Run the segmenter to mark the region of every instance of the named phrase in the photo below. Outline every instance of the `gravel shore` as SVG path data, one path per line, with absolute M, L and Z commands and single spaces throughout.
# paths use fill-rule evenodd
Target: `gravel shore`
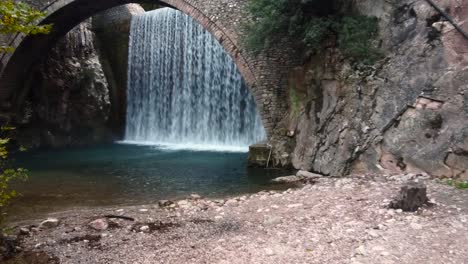
M 59 220 L 58 225 L 51 224 L 48 228 L 36 228 L 40 221 L 30 221 L 19 223 L 17 229 L 23 227 L 22 248 L 26 251 L 41 251 L 53 256 L 62 263 L 264 263 L 421 263 L 468 263 L 468 191 L 453 188 L 437 181 L 413 175 L 397 175 L 393 176 L 366 176 L 342 178 L 320 178 L 314 182 L 283 191 L 268 191 L 222 200 L 208 200 L 195 195 L 185 200 L 160 202 L 161 205 L 136 206 L 121 208 L 94 209 L 57 213 L 49 216 Z M 402 183 L 411 179 L 425 182 L 432 205 L 424 207 L 414 213 L 388 209 L 387 205 L 398 192 Z

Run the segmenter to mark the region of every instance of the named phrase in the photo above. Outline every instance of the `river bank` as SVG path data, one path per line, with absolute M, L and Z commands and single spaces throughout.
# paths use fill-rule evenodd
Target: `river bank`
M 36 228 L 41 220 L 33 220 L 16 223 L 16 231 L 23 227 L 21 248 L 25 251 L 44 252 L 53 257 L 48 263 L 135 263 L 467 263 L 468 259 L 468 191 L 454 188 L 438 181 L 412 175 L 395 175 L 391 176 L 365 176 L 341 178 L 318 178 L 315 183 L 303 185 L 284 191 L 267 191 L 220 200 L 210 200 L 194 195 L 187 199 L 173 202 L 164 200 L 160 204 L 117 208 L 103 208 L 50 214 L 49 217 L 59 219 L 58 226 L 52 223 L 50 228 Z M 388 209 L 387 205 L 398 192 L 402 183 L 413 178 L 425 182 L 432 205 L 424 207 L 414 213 Z

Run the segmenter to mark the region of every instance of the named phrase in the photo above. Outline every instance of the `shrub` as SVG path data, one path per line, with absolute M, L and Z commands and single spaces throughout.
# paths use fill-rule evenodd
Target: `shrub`
M 353 58 L 354 60 L 358 60 L 366 64 L 371 64 L 382 56 L 381 51 L 374 46 L 372 42 L 378 36 L 378 22 L 377 18 L 358 15 L 353 16 L 346 16 L 340 19 L 340 21 L 336 24 L 336 28 L 338 39 L 338 46 L 345 57 Z
M 248 49 L 256 52 L 273 47 L 277 43 L 284 39 L 288 39 L 296 49 L 306 53 L 316 53 L 321 51 L 324 40 L 333 37 L 337 38 L 337 46 L 347 58 L 367 64 L 372 63 L 381 56 L 381 52 L 373 46 L 373 40 L 378 36 L 378 18 L 359 15 L 348 12 L 344 12 L 338 0 L 250 0 L 247 6 L 247 10 L 252 17 L 252 21 L 245 24 L 245 31 L 244 42 Z
M 11 201 L 11 199 L 15 198 L 18 194 L 15 189 L 11 189 L 11 183 L 18 180 L 23 181 L 27 179 L 27 170 L 20 168 L 12 168 L 10 163 L 11 163 L 9 156 L 9 148 L 11 139 L 9 137 L 10 132 L 14 130 L 13 128 L 9 127 L 1 127 L 0 130 L 0 224 L 1 224 L 5 214 L 5 210 Z

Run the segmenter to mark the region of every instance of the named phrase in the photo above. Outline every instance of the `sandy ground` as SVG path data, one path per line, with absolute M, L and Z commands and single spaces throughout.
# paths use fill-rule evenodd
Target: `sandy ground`
M 61 220 L 58 227 L 32 232 L 24 237 L 23 248 L 44 251 L 59 258 L 61 263 L 373 263 L 461 263 L 468 263 L 468 190 L 459 190 L 432 180 L 423 180 L 427 184 L 429 197 L 435 205 L 423 208 L 414 213 L 403 212 L 385 207 L 396 194 L 402 183 L 413 176 L 396 175 L 391 177 L 375 176 L 340 178 L 321 178 L 315 183 L 284 191 L 265 192 L 222 200 L 189 199 L 176 202 L 172 207 L 160 207 L 156 205 L 58 213 L 50 216 Z M 113 219 L 108 230 L 95 231 L 88 226 L 89 222 L 109 214 L 129 216 L 136 220 Z M 37 225 L 39 221 L 29 221 L 19 225 L 33 224 Z

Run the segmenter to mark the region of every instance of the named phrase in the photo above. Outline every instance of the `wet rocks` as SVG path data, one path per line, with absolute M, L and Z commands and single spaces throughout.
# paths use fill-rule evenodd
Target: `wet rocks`
M 107 220 L 108 219 L 101 218 L 99 219 L 97 219 L 89 223 L 88 226 L 89 227 L 97 231 L 103 231 L 109 228 L 109 224 Z
M 56 218 L 48 218 L 40 223 L 39 228 L 41 229 L 45 229 L 54 228 L 58 226 L 59 224 L 59 220 Z
M 428 202 L 426 191 L 426 187 L 423 183 L 417 182 L 408 182 L 402 186 L 398 195 L 394 200 L 390 202 L 389 207 L 395 209 L 401 209 L 404 211 L 411 211 L 413 212 Z

